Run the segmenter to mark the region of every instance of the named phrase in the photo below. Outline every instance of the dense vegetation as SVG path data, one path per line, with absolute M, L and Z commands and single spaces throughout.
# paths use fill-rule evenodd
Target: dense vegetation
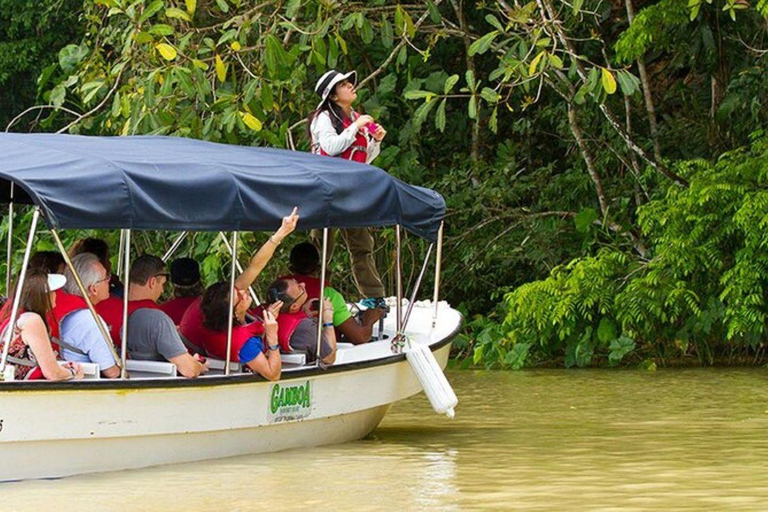
M 460 344 L 467 362 L 513 368 L 539 364 L 658 364 L 688 358 L 696 363 L 762 361 L 766 336 L 768 257 L 763 229 L 768 221 L 766 107 L 768 78 L 765 68 L 768 2 L 739 0 L 553 0 L 478 2 L 431 0 L 420 2 L 297 0 L 256 2 L 241 0 L 87 0 L 75 10 L 63 0 L 47 0 L 52 10 L 78 22 L 29 25 L 27 10 L 0 9 L 0 26 L 23 27 L 0 43 L 0 82 L 12 83 L 0 114 L 5 120 L 36 103 L 47 107 L 16 119 L 12 131 L 47 130 L 94 134 L 161 134 L 307 150 L 304 118 L 317 102 L 311 87 L 329 67 L 358 70 L 362 108 L 390 131 L 377 164 L 401 179 L 440 190 L 448 203 L 443 296 L 468 314 L 468 329 Z M 49 40 L 27 65 L 8 57 L 10 45 L 42 29 Z M 213 239 L 200 235 L 192 251 L 205 259 L 206 276 L 214 280 L 226 265 L 222 252 L 209 252 Z M 391 281 L 392 233 L 380 232 L 379 262 Z M 140 249 L 160 251 L 163 241 L 143 236 Z M 409 260 L 417 261 L 426 247 L 409 239 Z M 345 264 L 341 250 L 335 267 L 337 283 Z M 247 237 L 250 247 L 264 239 L 258 234 Z

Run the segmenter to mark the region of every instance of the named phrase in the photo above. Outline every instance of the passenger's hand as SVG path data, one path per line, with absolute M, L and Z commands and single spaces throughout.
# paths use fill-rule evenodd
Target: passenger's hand
M 278 325 L 275 317 L 271 311 L 271 308 L 267 308 L 264 312 L 264 321 L 265 335 L 268 342 L 277 342 L 278 336 Z
M 75 362 L 69 362 L 64 365 L 70 368 L 75 372 L 74 375 L 73 379 L 83 379 L 84 377 L 84 372 L 82 367 L 79 363 Z
M 323 302 L 323 323 L 332 323 L 334 314 L 333 306 L 330 300 L 326 298 Z
M 355 120 L 355 124 L 357 125 L 358 129 L 361 129 L 366 125 L 370 123 L 374 122 L 374 120 L 372 116 L 365 114 L 364 114 L 360 116 Z
M 387 132 L 381 125 L 378 125 L 377 129 L 372 135 L 375 141 L 379 142 L 382 141 L 385 136 L 386 136 Z
M 282 308 L 284 304 L 284 302 L 279 300 L 269 306 L 266 311 L 268 311 L 272 315 L 274 319 L 277 319 Z
M 298 209 L 296 205 L 289 216 L 283 217 L 281 226 L 275 233 L 272 237 L 273 241 L 279 244 L 284 238 L 295 230 L 300 217 L 299 218 Z
M 252 299 L 249 293 L 245 290 L 241 290 L 236 288 L 234 297 L 236 301 L 234 311 L 235 317 L 242 321 L 244 318 L 247 311 L 250 307 L 252 303 Z
M 203 366 L 203 370 L 199 373 L 205 373 L 209 371 L 210 369 L 208 361 L 197 353 L 193 354 L 193 358 L 197 361 Z

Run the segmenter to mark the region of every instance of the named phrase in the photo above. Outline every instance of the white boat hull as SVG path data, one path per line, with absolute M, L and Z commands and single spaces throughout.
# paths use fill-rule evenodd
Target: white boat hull
M 0 391 L 0 481 L 57 477 L 93 472 L 110 471 L 346 442 L 362 438 L 374 430 L 393 403 L 418 393 L 421 387 L 405 357 L 387 352 L 389 341 L 383 341 L 342 351 L 339 363 L 326 370 L 311 368 L 284 371 L 281 381 L 273 383 L 248 375 L 210 377 L 196 380 L 99 381 L 63 384 L 6 383 Z M 452 338 L 461 322 L 460 314 L 446 307 L 445 315 L 451 319 L 429 334 L 436 358 L 443 368 L 447 362 Z M 422 339 L 426 342 L 426 309 L 420 316 L 414 309 L 415 323 L 423 327 Z M 6 385 L 22 387 L 7 391 Z

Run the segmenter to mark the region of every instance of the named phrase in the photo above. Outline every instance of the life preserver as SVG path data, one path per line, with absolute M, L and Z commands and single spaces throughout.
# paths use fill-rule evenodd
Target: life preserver
M 308 317 L 302 310 L 301 310 L 295 313 L 280 313 L 277 318 L 278 330 L 278 339 L 281 351 L 287 353 L 291 351 L 289 342 L 292 335 L 301 321 Z
M 31 351 L 27 345 L 25 350 L 21 349 L 28 355 L 19 357 L 20 354 L 14 354 L 14 340 L 15 336 L 11 336 L 11 349 L 9 349 L 8 362 L 16 365 L 15 378 L 19 380 L 46 380 L 38 363 L 31 354 Z M 2 350 L 5 331 L 10 322 L 10 313 L 0 324 L 0 350 Z M 25 311 L 19 308 L 17 315 L 17 321 Z M 24 343 L 18 339 L 17 343 Z
M 56 299 L 56 305 L 48 315 L 47 319 L 49 326 L 52 340 L 60 338 L 60 327 L 61 323 L 67 315 L 77 311 L 88 307 L 86 301 L 82 297 L 65 292 L 61 289 L 54 291 Z
M 106 322 L 109 327 L 109 332 L 115 346 L 121 346 L 121 337 L 123 322 L 123 314 L 124 300 L 116 297 L 110 296 L 110 297 L 98 303 L 94 308 L 101 318 Z M 128 314 L 129 316 L 138 309 L 161 309 L 153 300 L 144 299 L 146 300 L 136 300 L 128 302 Z
M 367 160 L 368 139 L 359 129 L 352 144 L 344 151 L 336 155 L 330 155 L 321 148 L 319 148 L 319 154 L 326 156 L 333 156 L 342 158 L 347 160 L 354 161 L 365 164 Z M 353 123 L 352 119 L 345 117 L 342 121 L 344 129 L 348 128 Z M 356 114 L 354 118 L 358 118 Z
M 159 305 L 159 308 L 169 316 L 173 321 L 176 326 L 180 324 L 184 314 L 188 308 L 198 297 L 195 297 L 178 297 L 165 302 Z
M 203 322 L 204 318 L 201 307 L 202 298 L 198 298 L 187 309 L 179 326 L 179 332 L 193 344 L 205 351 L 206 355 L 220 359 L 226 359 L 227 341 L 227 332 L 208 329 Z M 244 325 L 234 325 L 232 332 L 232 342 L 230 358 L 230 362 L 239 362 L 239 352 L 243 345 L 251 338 L 255 336 L 262 336 L 265 328 L 261 322 L 257 321 Z

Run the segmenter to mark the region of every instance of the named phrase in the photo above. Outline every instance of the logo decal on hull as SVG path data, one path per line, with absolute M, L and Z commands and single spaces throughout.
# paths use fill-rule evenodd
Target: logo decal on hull
M 302 384 L 292 385 L 288 385 L 276 383 L 272 385 L 270 392 L 270 400 L 268 406 L 268 418 L 271 423 L 300 420 L 309 416 L 312 411 L 312 395 L 311 382 L 308 380 Z

